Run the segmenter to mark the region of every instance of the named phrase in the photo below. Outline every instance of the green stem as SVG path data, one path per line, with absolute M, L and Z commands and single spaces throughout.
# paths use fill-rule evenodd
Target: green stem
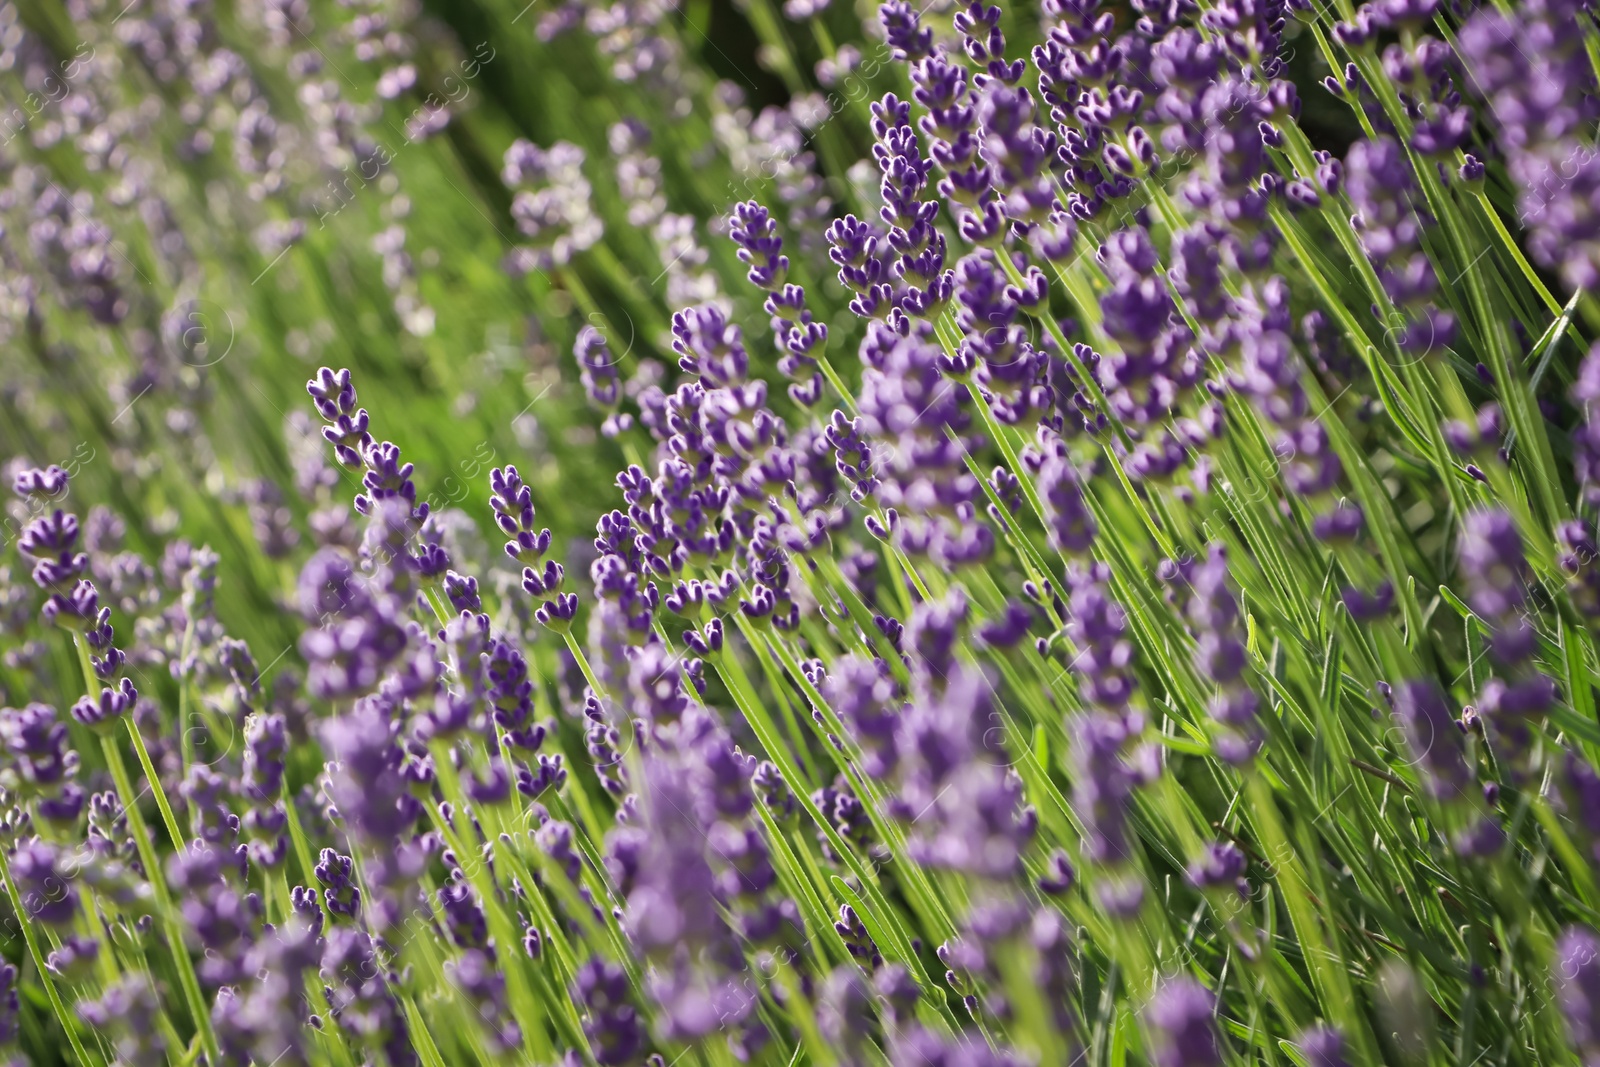
M 85 1067 L 99 1062 L 98 1058 L 92 1060 L 77 1035 L 75 1020 L 68 1012 L 46 967 L 44 953 L 39 943 L 35 922 L 30 919 L 9 869 L 9 862 L 4 850 L 0 848 L 0 876 L 4 879 L 6 890 L 36 968 L 37 975 L 79 1063 Z
M 137 805 L 138 796 L 134 789 L 120 750 L 112 736 L 101 737 L 102 747 L 120 798 L 125 809 L 137 849 L 150 881 L 168 935 L 170 950 L 197 1030 L 212 1062 L 217 1062 L 217 1045 L 200 986 L 185 944 L 183 926 L 174 906 L 145 823 Z M 158 780 L 151 774 L 152 791 L 161 796 Z M 137 738 L 137 733 L 130 719 L 129 730 Z
M 102 749 L 127 816 L 130 829 L 168 932 L 171 952 L 197 1030 L 212 1062 L 217 1062 L 217 1045 L 201 989 L 185 944 L 183 928 L 174 908 L 156 852 L 137 802 L 139 794 L 135 791 L 120 749 L 111 734 L 102 734 Z M 175 849 L 182 849 L 184 840 L 130 710 L 126 717 L 126 727 L 164 820 Z M 74 641 L 88 694 L 92 699 L 99 686 L 91 664 L 87 643 L 81 634 L 74 634 Z
M 1246 790 L 1250 800 L 1249 812 L 1256 825 L 1267 854 L 1278 869 L 1276 881 L 1283 891 L 1286 906 L 1321 1005 L 1330 1018 L 1338 1023 L 1355 1048 L 1357 1062 L 1379 1063 L 1372 1048 L 1370 1034 L 1359 1015 L 1349 980 L 1348 964 L 1329 943 L 1311 902 L 1306 875 L 1297 849 L 1289 840 L 1276 809 L 1276 802 L 1266 781 L 1258 772 L 1247 775 Z M 1330 916 L 1330 933 L 1337 927 Z
M 520 943 L 476 846 L 469 848 L 450 820 L 437 811 L 432 811 L 432 820 L 459 859 L 486 915 L 490 929 L 505 955 L 512 959 Z M 505 966 L 509 999 L 513 1014 L 530 1042 L 533 1051 L 542 1062 L 550 1053 L 549 1037 L 543 1026 L 543 1016 L 528 984 L 528 977 L 522 965 Z M 437 778 L 446 800 L 450 803 L 454 819 L 470 825 L 469 810 L 446 743 L 438 742 L 431 746 Z

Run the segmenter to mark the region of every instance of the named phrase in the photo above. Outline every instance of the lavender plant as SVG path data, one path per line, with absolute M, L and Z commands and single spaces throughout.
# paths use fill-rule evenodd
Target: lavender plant
M 1475 6 L 1429 0 L 828 4 L 497 3 L 12 0 L 0 4 L 0 475 L 0 1064 L 363 1065 L 1279 1065 L 1600 1063 L 1600 218 L 1595 209 L 1600 15 L 1568 0 Z

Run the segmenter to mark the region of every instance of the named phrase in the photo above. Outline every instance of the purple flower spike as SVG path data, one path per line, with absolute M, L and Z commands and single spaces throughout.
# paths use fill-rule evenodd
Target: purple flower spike
M 1045 862 L 1045 873 L 1037 880 L 1037 888 L 1043 893 L 1050 896 L 1061 896 L 1070 891 L 1077 881 L 1077 874 L 1066 852 L 1059 848 L 1051 851 Z
M 1596 542 L 1592 528 L 1585 520 L 1575 519 L 1562 525 L 1556 533 L 1561 552 L 1558 562 L 1567 577 L 1567 588 L 1573 604 L 1582 616 L 1592 621 L 1600 618 L 1600 550 L 1600 543 Z
M 130 679 L 124 677 L 117 688 L 103 688 L 96 700 L 86 696 L 80 699 L 71 709 L 72 719 L 102 735 L 109 733 L 132 710 L 138 699 L 138 691 L 134 688 Z
M 0 709 L 0 743 L 4 744 L 10 762 L 3 779 L 8 788 L 17 789 L 23 796 L 38 795 L 51 796 L 70 786 L 78 768 L 78 753 L 69 749 L 68 727 L 58 720 L 55 709 L 42 703 L 32 703 L 21 709 Z
M 481 608 L 481 600 L 479 595 L 477 579 L 471 576 L 458 574 L 454 571 L 446 571 L 443 584 L 444 592 L 453 609 L 459 612 L 478 612 Z
M 1449 800 L 1464 794 L 1471 782 L 1471 773 L 1467 764 L 1459 729 L 1437 685 L 1430 680 L 1410 680 L 1400 684 L 1394 695 L 1394 714 L 1399 721 L 1416 764 L 1430 793 L 1441 800 Z
M 1036 388 L 1044 360 L 1029 342 L 1026 329 L 1015 321 L 1020 309 L 1019 300 L 1038 305 L 1045 297 L 1043 274 L 1030 273 L 1024 288 L 1009 285 L 987 252 L 967 256 L 958 264 L 955 274 L 958 301 L 957 322 L 965 333 L 960 351 L 964 362 L 977 364 L 973 379 L 1000 422 L 1020 423 L 1034 403 L 1042 399 L 1045 391 Z
M 981 90 L 992 80 L 1012 87 L 1019 82 L 1025 69 L 1025 63 L 1020 59 L 1010 63 L 1005 60 L 1005 37 L 1000 27 L 1001 9 L 997 6 L 986 6 L 979 0 L 973 0 L 966 9 L 957 13 L 954 18 L 954 28 L 963 35 L 963 46 L 969 58 L 975 64 L 983 67 L 986 73 L 974 81 Z
M 1345 1042 L 1337 1029 L 1330 1026 L 1317 1026 L 1309 1029 L 1301 1034 L 1298 1042 L 1309 1067 L 1347 1067 L 1348 1062 L 1345 1057 Z
M 1316 516 L 1313 521 L 1313 534 L 1323 543 L 1333 545 L 1353 543 L 1365 527 L 1365 514 L 1359 505 L 1349 501 L 1341 500 L 1332 511 Z
M 610 351 L 605 334 L 594 325 L 585 325 L 579 332 L 574 345 L 574 354 L 580 369 L 580 380 L 589 401 L 597 410 L 608 413 L 615 411 L 622 397 L 622 383 L 616 368 L 617 360 Z
M 679 356 L 679 366 L 685 373 L 697 375 L 708 388 L 733 388 L 744 384 L 749 375 L 749 358 L 742 341 L 742 333 L 738 326 L 728 321 L 721 308 L 709 304 L 676 312 L 672 319 L 672 347 Z
M 322 946 L 320 973 L 329 990 L 328 997 L 335 1018 L 352 1038 L 380 1046 L 384 1056 L 394 1063 L 411 1065 L 419 1062 L 413 1051 L 405 1017 L 380 966 L 371 936 L 363 930 L 341 925 L 330 930 Z
M 1007 600 L 1002 616 L 986 621 L 977 628 L 976 634 L 987 645 L 998 648 L 1014 647 L 1024 639 L 1033 620 L 1033 613 L 1023 605 L 1013 600 Z
M 1055 438 L 1046 441 L 1046 456 L 1038 476 L 1039 489 L 1049 524 L 1052 544 L 1057 550 L 1074 555 L 1086 555 L 1093 545 L 1098 527 L 1084 499 L 1078 476 L 1066 454 L 1065 447 Z
M 288 751 L 287 725 L 283 715 L 276 713 L 258 713 L 251 716 L 245 725 L 244 734 L 246 744 L 240 784 L 243 795 L 257 802 L 270 802 L 276 800 L 281 790 Z
M 519 138 L 505 153 L 502 179 L 514 192 L 510 215 L 527 243 L 514 248 L 505 265 L 513 275 L 564 267 L 576 256 L 600 241 L 605 227 L 592 208 L 591 187 L 584 175 L 585 152 L 581 148 L 560 140 L 546 149 Z
M 356 392 L 351 381 L 351 373 L 347 368 L 336 371 L 323 367 L 318 372 L 318 376 L 307 383 L 307 389 L 321 417 L 329 424 L 322 431 L 324 437 L 334 446 L 336 459 L 348 470 L 362 470 L 363 456 L 373 440 L 368 430 L 369 418 L 365 408 L 356 408 Z
M 74 583 L 87 569 L 88 557 L 77 550 L 80 534 L 79 522 L 76 515 L 57 509 L 28 522 L 17 541 L 18 550 L 35 561 L 32 573 L 33 581 L 42 588 L 56 593 L 72 588 Z
M 851 655 L 837 661 L 821 687 L 830 704 L 849 728 L 857 744 L 861 745 L 863 771 L 874 777 L 882 777 L 892 773 L 898 760 L 897 735 L 903 696 L 897 699 L 894 683 L 876 666 Z
M 1570 288 L 1588 290 L 1600 282 L 1600 251 L 1589 219 L 1600 183 L 1600 159 L 1586 130 L 1594 115 L 1595 77 L 1580 36 L 1569 31 L 1581 8 L 1565 0 L 1522 6 L 1510 14 L 1481 9 L 1461 29 L 1457 46 L 1472 87 L 1486 98 L 1486 115 L 1498 129 L 1497 143 L 1504 153 L 1518 198 L 1519 218 L 1527 230 L 1529 248 L 1533 261 L 1559 272 Z
M 1595 344 L 1588 352 L 1579 367 L 1576 380 L 1570 392 L 1571 399 L 1582 411 L 1583 419 L 1573 433 L 1574 469 L 1586 502 L 1591 506 L 1600 505 L 1600 419 L 1597 415 L 1597 404 L 1600 400 L 1600 344 Z
M 9 860 L 10 875 L 28 920 L 62 928 L 72 922 L 78 907 L 78 895 L 72 884 L 74 878 L 59 848 L 37 837 L 18 845 Z
M 950 436 L 964 432 L 970 420 L 965 410 L 967 393 L 942 374 L 943 352 L 928 340 L 926 324 L 914 330 L 907 324 L 907 337 L 870 327 L 861 352 L 865 361 L 880 360 L 865 371 L 860 398 L 863 427 L 874 439 L 893 446 L 875 498 L 897 512 L 894 535 L 902 548 L 915 555 L 929 554 L 947 567 L 982 561 L 993 548 L 993 534 L 976 515 L 981 486 L 965 467 L 963 447 Z M 878 345 L 887 345 L 879 358 Z
M 21 1003 L 16 992 L 16 968 L 8 963 L 0 963 L 0 1043 L 9 1043 L 17 1038 L 21 1028 Z
M 1213 1020 L 1215 1000 L 1211 993 L 1190 978 L 1174 979 L 1158 990 L 1150 1004 L 1148 1018 L 1154 1029 L 1155 1046 L 1153 1060 L 1157 1067 L 1220 1067 L 1223 1059 Z
M 1461 571 L 1469 583 L 1467 601 L 1470 607 L 1490 625 L 1497 626 L 1507 622 L 1524 605 L 1527 568 L 1520 535 L 1509 515 L 1500 511 L 1479 511 L 1468 515 L 1464 522 L 1459 551 Z
M 103 1035 L 114 1049 L 117 1062 L 139 1067 L 168 1062 L 166 1041 L 157 1022 L 161 1011 L 160 1004 L 147 976 L 131 972 L 106 989 L 99 999 L 80 1001 L 76 1010 L 81 1019 Z
M 797 803 L 777 767 L 769 761 L 761 761 L 751 775 L 751 788 L 762 804 L 780 820 L 790 818 L 796 809 Z
M 353 920 L 360 914 L 361 892 L 352 879 L 352 858 L 338 853 L 330 848 L 323 848 L 314 870 L 314 875 L 323 888 L 322 898 L 328 913 L 334 916 Z
M 759 288 L 771 293 L 780 292 L 784 287 L 789 266 L 788 257 L 782 254 L 783 241 L 776 231 L 776 225 L 769 212 L 759 202 L 752 200 L 736 204 L 729 221 L 729 235 L 739 247 L 738 258 L 749 266 L 748 280 Z
M 560 593 L 551 601 L 547 601 L 534 611 L 535 618 L 541 625 L 554 632 L 561 633 L 568 631 L 576 617 L 579 601 L 576 593 Z
M 480 948 L 473 948 L 464 952 L 460 957 L 445 964 L 446 977 L 475 1005 L 484 1024 L 483 1031 L 492 1049 L 502 1053 L 511 1051 L 521 1044 L 521 1031 L 517 1024 L 508 1017 L 505 1001 L 505 977 L 496 964 L 493 953 Z
M 829 335 L 826 324 L 815 321 L 805 304 L 805 291 L 799 286 L 786 282 L 790 260 L 782 253 L 783 241 L 768 210 L 753 199 L 736 205 L 729 219 L 729 235 L 739 247 L 738 257 L 749 266 L 748 280 L 769 294 L 763 305 L 769 316 L 773 332 L 783 351 L 777 369 L 793 383 L 788 390 L 791 399 L 805 408 L 813 405 L 821 398 L 822 378 L 816 367 Z M 679 321 L 674 317 L 674 347 L 684 354 L 677 341 L 688 338 L 679 332 Z M 720 341 L 727 328 L 721 328 L 713 340 Z M 706 384 L 716 386 L 715 364 L 712 377 Z M 759 398 L 756 403 L 741 406 L 760 407 Z
M 1600 939 L 1590 929 L 1574 926 L 1567 929 L 1558 941 L 1555 975 L 1561 1009 L 1566 1018 L 1572 1042 L 1587 1064 L 1600 1059 Z
M 1075 737 L 1074 759 L 1079 772 L 1074 791 L 1075 804 L 1089 831 L 1086 843 L 1088 855 L 1095 863 L 1114 867 L 1131 859 L 1125 835 L 1126 808 L 1133 784 L 1132 777 L 1120 758 L 1121 749 L 1127 735 L 1126 727 L 1118 720 L 1106 714 L 1095 714 L 1084 720 Z
M 1238 892 L 1241 897 L 1248 896 L 1249 886 L 1243 877 L 1248 863 L 1242 851 L 1233 841 L 1209 844 L 1201 859 L 1191 865 L 1186 872 L 1188 880 L 1194 885 L 1203 889 L 1226 889 Z
M 872 225 L 858 219 L 852 214 L 831 223 L 825 235 L 830 245 L 829 257 L 837 265 L 839 281 L 858 295 L 859 307 L 854 300 L 851 309 L 866 318 L 881 318 L 889 313 L 888 299 L 892 291 L 885 282 L 886 270 L 882 254 L 883 241 Z
M 1383 138 L 1353 144 L 1346 161 L 1346 188 L 1358 214 L 1356 218 L 1364 249 L 1376 268 L 1385 290 L 1400 311 L 1402 320 L 1389 331 L 1402 351 L 1419 356 L 1441 356 L 1455 339 L 1455 323 L 1450 313 L 1438 310 L 1432 302 L 1439 285 L 1431 263 L 1424 251 L 1421 238 L 1426 216 L 1403 150 L 1393 139 Z
M 1384 578 L 1371 593 L 1352 586 L 1343 587 L 1340 591 L 1341 601 L 1353 620 L 1359 624 L 1369 624 L 1385 617 L 1392 611 L 1395 599 L 1393 584 Z
M 1036 124 L 1036 105 L 1030 92 L 1024 87 L 1011 88 L 1003 84 L 991 84 L 977 102 L 977 119 L 981 134 L 981 152 L 989 166 L 995 192 L 999 195 L 1005 216 L 1013 222 L 1029 224 L 1046 222 L 1058 207 L 1050 170 L 1058 145 L 1056 135 Z
M 299 647 L 311 665 L 308 680 L 313 693 L 324 698 L 346 698 L 372 691 L 380 681 L 384 669 L 404 652 L 409 640 L 395 598 L 359 579 L 349 559 L 332 548 L 319 551 L 302 570 L 299 580 L 299 597 L 302 614 L 317 627 L 303 633 Z
M 594 957 L 581 965 L 574 978 L 573 995 L 584 1007 L 587 1019 L 584 1030 L 596 1062 L 604 1067 L 617 1067 L 634 1062 L 645 1040 L 642 1024 L 631 1001 L 627 974 L 619 965 Z
M 1068 619 L 1066 635 L 1075 650 L 1072 663 L 1084 699 L 1097 708 L 1121 717 L 1127 708 L 1137 683 L 1133 673 L 1134 646 L 1128 637 L 1126 612 L 1109 594 L 1111 571 L 1105 563 L 1095 562 L 1087 565 L 1070 565 L 1066 574 Z
M 827 443 L 833 448 L 837 473 L 852 485 L 851 498 L 859 503 L 870 499 L 879 481 L 874 474 L 874 461 L 869 440 L 865 437 L 863 421 L 859 418 L 849 419 L 842 410 L 835 409 L 824 432 Z
M 1112 289 L 1100 301 L 1106 332 L 1117 341 L 1119 350 L 1099 360 L 1097 374 L 1115 416 L 1138 427 L 1162 421 L 1199 379 L 1202 366 L 1190 329 L 1172 317 L 1177 310 L 1163 280 L 1155 274 L 1156 252 L 1143 228 L 1120 231 L 1102 248 L 1100 257 L 1113 281 Z M 1210 273 L 1216 264 L 1201 252 L 1215 253 L 1209 246 L 1181 233 L 1174 243 L 1179 288 L 1195 305 L 1200 317 L 1217 310 Z
M 868 1062 L 863 1051 L 870 1042 L 873 1028 L 873 998 L 857 967 L 842 964 L 829 975 L 824 983 L 818 1007 L 818 1025 L 833 1049 L 837 1049 L 842 1063 L 853 1065 Z
M 68 488 L 69 478 L 68 472 L 56 464 L 43 469 L 31 468 L 18 471 L 13 480 L 13 491 L 18 497 L 46 500 L 57 498 L 63 495 Z
M 539 560 L 550 547 L 552 535 L 549 529 L 537 529 L 535 522 L 535 512 L 531 497 L 531 491 L 522 481 L 516 467 L 494 468 L 490 476 L 491 497 L 490 502 L 494 510 L 496 523 L 509 538 L 505 545 L 505 553 L 514 560 L 525 563 Z
M 1538 633 L 1526 615 L 1528 568 L 1519 532 L 1510 516 L 1500 511 L 1476 511 L 1465 517 L 1459 548 L 1460 569 L 1467 586 L 1467 603 L 1490 631 L 1489 650 L 1500 671 L 1483 685 L 1477 708 L 1506 753 L 1508 762 L 1518 776 L 1528 772 L 1525 761 L 1531 745 L 1533 724 L 1549 712 L 1559 698 L 1555 682 L 1541 671 L 1533 661 L 1538 649 Z
M 904 0 L 892 0 L 879 6 L 878 16 L 885 33 L 886 40 L 893 52 L 894 58 L 906 62 L 914 62 L 928 55 L 932 42 L 932 30 L 920 27 L 918 11 Z

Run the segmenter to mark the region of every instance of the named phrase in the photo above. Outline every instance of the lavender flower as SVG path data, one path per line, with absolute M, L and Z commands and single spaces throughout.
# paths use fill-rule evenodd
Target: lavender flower
M 879 189 L 884 205 L 879 214 L 887 229 L 886 244 L 899 258 L 888 257 L 888 273 L 901 284 L 894 301 L 903 313 L 914 318 L 936 319 L 950 300 L 953 284 L 950 273 L 944 269 L 946 241 L 934 226 L 939 204 L 919 199 L 931 173 L 931 163 L 922 158 L 907 106 L 891 93 L 872 105 L 873 130 L 879 141 L 872 152 L 883 177 Z
M 1318 1026 L 1307 1030 L 1300 1035 L 1298 1044 L 1310 1067 L 1346 1067 L 1347 1061 L 1344 1054 L 1345 1042 L 1337 1029 L 1327 1026 Z
M 309 684 L 313 693 L 319 697 L 346 699 L 375 689 L 385 669 L 401 655 L 409 642 L 397 599 L 371 582 L 362 580 L 344 554 L 325 548 L 312 557 L 299 576 L 299 596 L 301 615 L 318 627 L 302 634 L 301 650 L 310 664 Z
M 827 325 L 814 320 L 806 306 L 804 288 L 787 281 L 790 260 L 782 252 L 783 242 L 767 209 L 754 200 L 736 205 L 729 222 L 729 235 L 739 247 L 739 258 L 749 266 L 748 280 L 768 294 L 763 306 L 771 318 L 772 331 L 783 351 L 777 369 L 792 382 L 788 393 L 799 405 L 812 406 L 820 399 L 822 380 L 817 366 L 827 342 Z
M 1101 904 L 1114 914 L 1125 918 L 1137 912 L 1143 900 L 1143 883 L 1127 871 L 1133 857 L 1127 835 L 1127 813 L 1135 778 L 1119 756 L 1128 734 L 1123 724 L 1111 715 L 1100 713 L 1086 718 L 1078 728 L 1074 756 L 1077 775 L 1073 796 L 1074 806 L 1087 826 L 1086 850 L 1090 860 L 1109 872 L 1109 879 L 1098 888 Z
M 156 1020 L 160 1003 L 145 976 L 129 974 L 106 990 L 99 999 L 80 1002 L 77 1011 L 82 1020 L 108 1036 L 119 1062 L 132 1067 L 156 1067 L 167 1062 L 168 1049 Z
M 574 979 L 573 997 L 585 1007 L 586 1017 L 584 1029 L 596 1062 L 606 1067 L 634 1062 L 645 1041 L 643 1027 L 631 1002 L 626 973 L 618 965 L 596 958 L 588 961 L 579 968 Z
M 1586 1063 L 1595 1062 L 1600 1056 L 1600 989 L 1600 938 L 1584 927 L 1568 927 L 1557 943 L 1558 956 L 1555 975 L 1561 1009 L 1566 1018 L 1572 1042 Z
M 515 192 L 511 211 L 516 227 L 527 243 L 516 246 L 507 258 L 507 268 L 519 274 L 565 267 L 574 257 L 592 247 L 603 235 L 604 225 L 591 209 L 591 188 L 582 171 L 586 156 L 581 148 L 560 140 L 546 149 L 519 138 L 505 153 L 502 181 Z
M 1099 381 L 1106 394 L 1113 415 L 1135 429 L 1166 418 L 1198 379 L 1203 365 L 1192 345 L 1194 338 L 1186 326 L 1173 320 L 1177 311 L 1164 283 L 1154 273 L 1157 256 L 1143 228 L 1117 232 L 1100 253 L 1113 278 L 1113 289 L 1100 299 L 1104 330 L 1118 342 L 1119 350 L 1097 359 Z M 1186 283 L 1194 280 L 1191 273 L 1184 275 Z
M 826 1038 L 839 1049 L 841 1062 L 849 1067 L 865 1062 L 865 1049 L 870 1041 L 874 1023 L 871 996 L 856 967 L 842 966 L 833 971 L 825 980 L 818 1009 L 819 1015 L 818 1024 Z
M 655 966 L 649 989 L 660 1010 L 661 1035 L 668 1040 L 700 1040 L 723 1025 L 741 1024 L 755 1006 L 734 975 L 737 946 L 732 932 L 718 912 L 713 871 L 705 855 L 706 838 L 698 817 L 703 810 L 688 774 L 657 757 L 647 761 L 645 771 L 652 833 L 638 878 L 628 898 L 628 925 L 635 942 Z
M 580 380 L 590 404 L 598 410 L 606 413 L 605 434 L 613 437 L 629 428 L 632 417 L 616 413 L 622 394 L 621 381 L 616 369 L 616 359 L 612 356 L 604 333 L 592 325 L 586 325 L 579 333 L 573 350 L 580 369 Z
M 1032 407 L 1043 406 L 1046 393 L 1039 383 L 1044 360 L 1027 339 L 1027 331 L 1016 320 L 1023 299 L 1037 305 L 1045 298 L 1045 280 L 1043 274 L 1032 268 L 1026 288 L 1007 284 L 990 254 L 978 253 L 962 258 L 956 270 L 958 309 L 955 319 L 966 335 L 962 340 L 961 357 L 963 364 L 977 366 L 973 379 L 999 421 L 1013 424 L 1022 421 Z
M 1483 686 L 1478 707 L 1485 720 L 1508 747 L 1515 763 L 1525 756 L 1530 740 L 1531 724 L 1548 712 L 1558 698 L 1554 681 L 1529 662 L 1537 650 L 1537 635 L 1525 612 L 1527 567 L 1520 536 L 1511 518 L 1501 511 L 1476 511 L 1464 519 L 1459 551 L 1461 568 L 1468 581 L 1467 603 L 1490 630 L 1489 649 L 1502 668 L 1501 676 L 1490 678 Z
M 919 13 L 903 0 L 890 0 L 879 7 L 878 16 L 884 30 L 885 38 L 896 58 L 908 62 L 913 62 L 928 54 L 932 40 L 932 31 L 920 27 Z
M 1066 576 L 1069 591 L 1067 636 L 1077 651 L 1073 661 L 1073 670 L 1078 674 L 1084 699 L 1096 707 L 1124 719 L 1136 685 L 1131 669 L 1133 646 L 1126 635 L 1127 623 L 1125 610 L 1111 598 L 1107 590 L 1112 574 L 1104 563 L 1092 563 L 1085 567 L 1070 566 Z
M 1559 271 L 1569 286 L 1585 290 L 1598 279 L 1595 238 L 1588 220 L 1600 167 L 1591 139 L 1578 133 L 1595 114 L 1594 73 L 1580 42 L 1565 30 L 1578 10 L 1565 0 L 1543 0 L 1509 15 L 1486 11 L 1475 14 L 1460 31 L 1459 50 L 1475 89 L 1485 96 L 1518 193 L 1519 220 L 1529 231 L 1531 252 L 1536 262 Z
M 1437 356 L 1452 344 L 1455 334 L 1454 320 L 1450 313 L 1436 309 L 1431 301 L 1438 287 L 1432 264 L 1421 249 L 1421 233 L 1424 223 L 1410 168 L 1398 144 L 1386 138 L 1353 144 L 1346 161 L 1346 188 L 1356 209 L 1363 248 L 1377 269 L 1384 289 L 1405 317 L 1391 333 L 1402 352 L 1417 357 Z
M 384 973 L 380 971 L 375 946 L 367 932 L 342 926 L 333 928 L 324 940 L 320 969 L 334 1021 L 357 1042 L 378 1051 L 396 1065 L 410 1067 L 420 1062 L 411 1047 L 408 1023 Z
M 1587 353 L 1578 370 L 1577 377 L 1570 394 L 1573 400 L 1581 408 L 1583 419 L 1573 433 L 1574 471 L 1585 499 L 1591 506 L 1600 502 L 1600 418 L 1596 418 L 1595 406 L 1600 400 L 1600 345 L 1596 345 Z
M 72 885 L 74 873 L 66 868 L 65 859 L 57 846 L 36 837 L 20 844 L 8 859 L 9 870 L 28 921 L 62 928 L 70 924 L 78 912 L 78 898 Z
M 1176 568 L 1188 583 L 1190 593 L 1185 602 L 1185 612 L 1197 636 L 1193 663 L 1201 675 L 1218 686 L 1208 709 L 1225 731 L 1215 742 L 1222 758 L 1234 764 L 1249 761 L 1261 744 L 1261 729 L 1255 720 L 1260 701 L 1245 677 L 1249 660 L 1239 627 L 1239 605 L 1229 587 L 1226 550 L 1219 544 L 1211 544 L 1203 561 L 1192 561 Z
M 1558 562 L 1567 577 L 1567 590 L 1573 605 L 1585 619 L 1593 621 L 1600 617 L 1600 571 L 1594 566 L 1600 559 L 1600 544 L 1596 543 L 1591 526 L 1583 520 L 1576 519 L 1562 525 L 1557 532 L 1558 543 L 1562 551 Z
M 965 432 L 969 419 L 964 410 L 965 390 L 940 375 L 941 353 L 914 329 L 907 336 L 871 334 L 863 344 L 863 359 L 878 361 L 864 373 L 860 404 L 867 430 L 873 437 L 893 444 L 894 450 L 877 498 L 899 511 L 895 540 L 910 553 L 931 555 L 940 563 L 952 567 L 984 560 L 993 549 L 993 537 L 987 526 L 976 519 L 975 501 L 982 489 L 963 464 L 961 442 L 950 437 Z M 888 341 L 881 356 L 868 346 Z
M 1469 784 L 1470 774 L 1462 748 L 1460 733 L 1436 685 L 1427 679 L 1403 682 L 1396 690 L 1394 701 L 1395 712 L 1429 792 L 1440 800 L 1450 800 L 1462 795 Z
M 1155 1031 L 1156 1046 L 1153 1058 L 1158 1067 L 1217 1067 L 1224 1062 L 1212 1019 L 1215 1008 L 1213 995 L 1187 977 L 1173 980 L 1157 991 L 1149 1007 L 1149 1019 Z

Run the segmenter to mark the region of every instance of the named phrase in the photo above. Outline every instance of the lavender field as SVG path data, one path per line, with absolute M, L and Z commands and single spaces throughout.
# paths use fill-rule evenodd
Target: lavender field
M 0 1064 L 213 1067 L 1123 1067 L 1600 1065 L 1600 10 L 1562 0 L 720 0 L 2 0 L 0 38 Z

